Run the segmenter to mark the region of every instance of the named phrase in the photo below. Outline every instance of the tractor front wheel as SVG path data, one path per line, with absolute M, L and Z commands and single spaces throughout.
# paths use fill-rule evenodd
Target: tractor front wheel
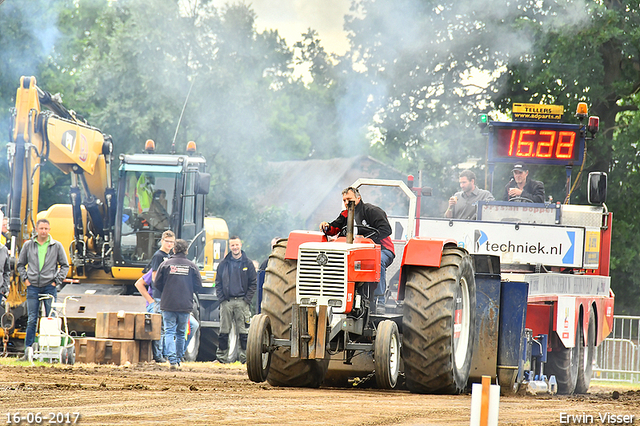
M 407 275 L 403 313 L 403 333 L 402 352 L 404 363 L 406 384 L 410 391 L 418 393 L 456 394 L 465 391 L 470 371 L 472 351 L 474 342 L 476 295 L 475 281 L 470 256 L 464 249 L 457 247 L 448 247 L 443 250 L 440 268 L 412 266 L 406 267 Z
M 379 323 L 374 344 L 375 376 L 377 387 L 381 389 L 394 389 L 397 385 L 400 363 L 400 339 L 397 324 L 389 320 L 384 320 Z
M 247 358 L 247 372 L 250 380 L 260 383 L 265 381 L 268 374 L 271 361 L 271 356 L 270 347 L 272 334 L 270 321 L 268 316 L 263 314 L 258 314 L 252 318 L 248 335 L 246 356 Z

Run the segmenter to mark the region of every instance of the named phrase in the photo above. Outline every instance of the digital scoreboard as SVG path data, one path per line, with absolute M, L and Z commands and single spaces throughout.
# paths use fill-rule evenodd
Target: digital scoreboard
M 577 124 L 538 122 L 490 122 L 488 162 L 526 163 L 554 165 L 567 165 L 578 166 L 582 164 L 584 155 L 585 137 L 584 130 Z

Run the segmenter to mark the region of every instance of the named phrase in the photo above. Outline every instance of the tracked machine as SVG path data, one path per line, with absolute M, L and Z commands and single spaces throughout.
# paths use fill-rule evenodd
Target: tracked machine
M 134 284 L 158 247 L 162 233 L 168 229 L 174 230 L 176 237 L 190 241 L 189 255 L 200 265 L 206 288 L 194 301 L 193 313 L 202 325 L 187 352 L 187 358 L 194 361 L 197 356 L 212 358 L 215 354 L 219 322 L 218 303 L 214 291 L 215 265 L 225 256 L 228 231 L 224 220 L 217 218 L 205 218 L 205 196 L 209 192 L 210 176 L 206 171 L 206 160 L 195 152 L 195 143 L 189 142 L 186 153 L 156 154 L 153 141 L 147 141 L 144 153 L 119 155 L 120 162 L 116 179 L 112 179 L 113 144 L 110 137 L 88 123 L 63 105 L 59 96 L 54 96 L 38 87 L 34 77 L 22 77 L 17 92 L 11 127 L 11 139 L 7 146 L 11 184 L 7 214 L 11 253 L 16 259 L 23 243 L 32 236 L 37 219 L 46 217 L 51 223 L 51 236 L 68 248 L 70 268 L 66 286 L 58 291 L 63 296 L 76 295 L 66 308 L 69 330 L 92 335 L 96 312 L 120 311 L 145 312 L 144 299 L 134 293 Z M 15 272 L 2 315 L 2 331 L 6 351 L 22 351 L 27 318 L 25 301 L 26 289 Z M 40 170 L 47 161 L 70 176 L 69 203 L 52 205 L 47 211 L 39 211 Z

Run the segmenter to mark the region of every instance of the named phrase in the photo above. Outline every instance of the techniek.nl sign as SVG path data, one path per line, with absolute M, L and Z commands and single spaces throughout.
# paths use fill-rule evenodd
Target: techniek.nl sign
M 459 244 L 473 254 L 484 254 L 497 255 L 501 257 L 501 263 L 523 263 L 534 264 L 538 263 L 551 266 L 568 267 L 582 267 L 585 232 L 583 228 L 522 224 L 472 222 L 463 222 L 433 219 L 422 219 L 420 226 L 420 236 L 436 238 L 456 238 Z

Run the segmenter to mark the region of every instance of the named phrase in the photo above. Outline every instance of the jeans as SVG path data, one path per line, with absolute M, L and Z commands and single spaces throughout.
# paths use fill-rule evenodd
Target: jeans
M 389 250 L 385 248 L 381 248 L 381 267 L 380 280 L 377 287 L 374 292 L 374 296 L 384 296 L 386 289 L 386 268 L 392 264 L 395 257 L 394 253 Z
M 180 358 L 178 354 L 184 354 L 186 329 L 189 318 L 190 312 L 182 312 L 162 311 L 164 327 L 165 328 L 164 351 L 171 365 L 179 364 Z
M 163 358 L 164 342 L 165 331 L 164 330 L 164 320 L 161 324 L 161 336 L 160 340 L 153 341 L 152 345 L 153 355 L 154 360 L 158 361 Z M 153 299 L 156 301 L 147 305 L 146 309 L 148 313 L 153 313 L 162 314 L 162 311 L 160 309 L 160 299 Z
M 41 295 L 49 294 L 57 298 L 57 289 L 52 283 L 44 287 L 36 287 L 32 285 L 27 287 L 27 304 L 28 318 L 26 335 L 25 340 L 25 346 L 27 347 L 32 346 L 35 340 L 36 328 L 39 315 L 40 300 L 39 299 Z M 51 311 L 51 304 L 54 299 L 48 298 L 43 300 L 45 308 L 45 315 L 48 316 Z

